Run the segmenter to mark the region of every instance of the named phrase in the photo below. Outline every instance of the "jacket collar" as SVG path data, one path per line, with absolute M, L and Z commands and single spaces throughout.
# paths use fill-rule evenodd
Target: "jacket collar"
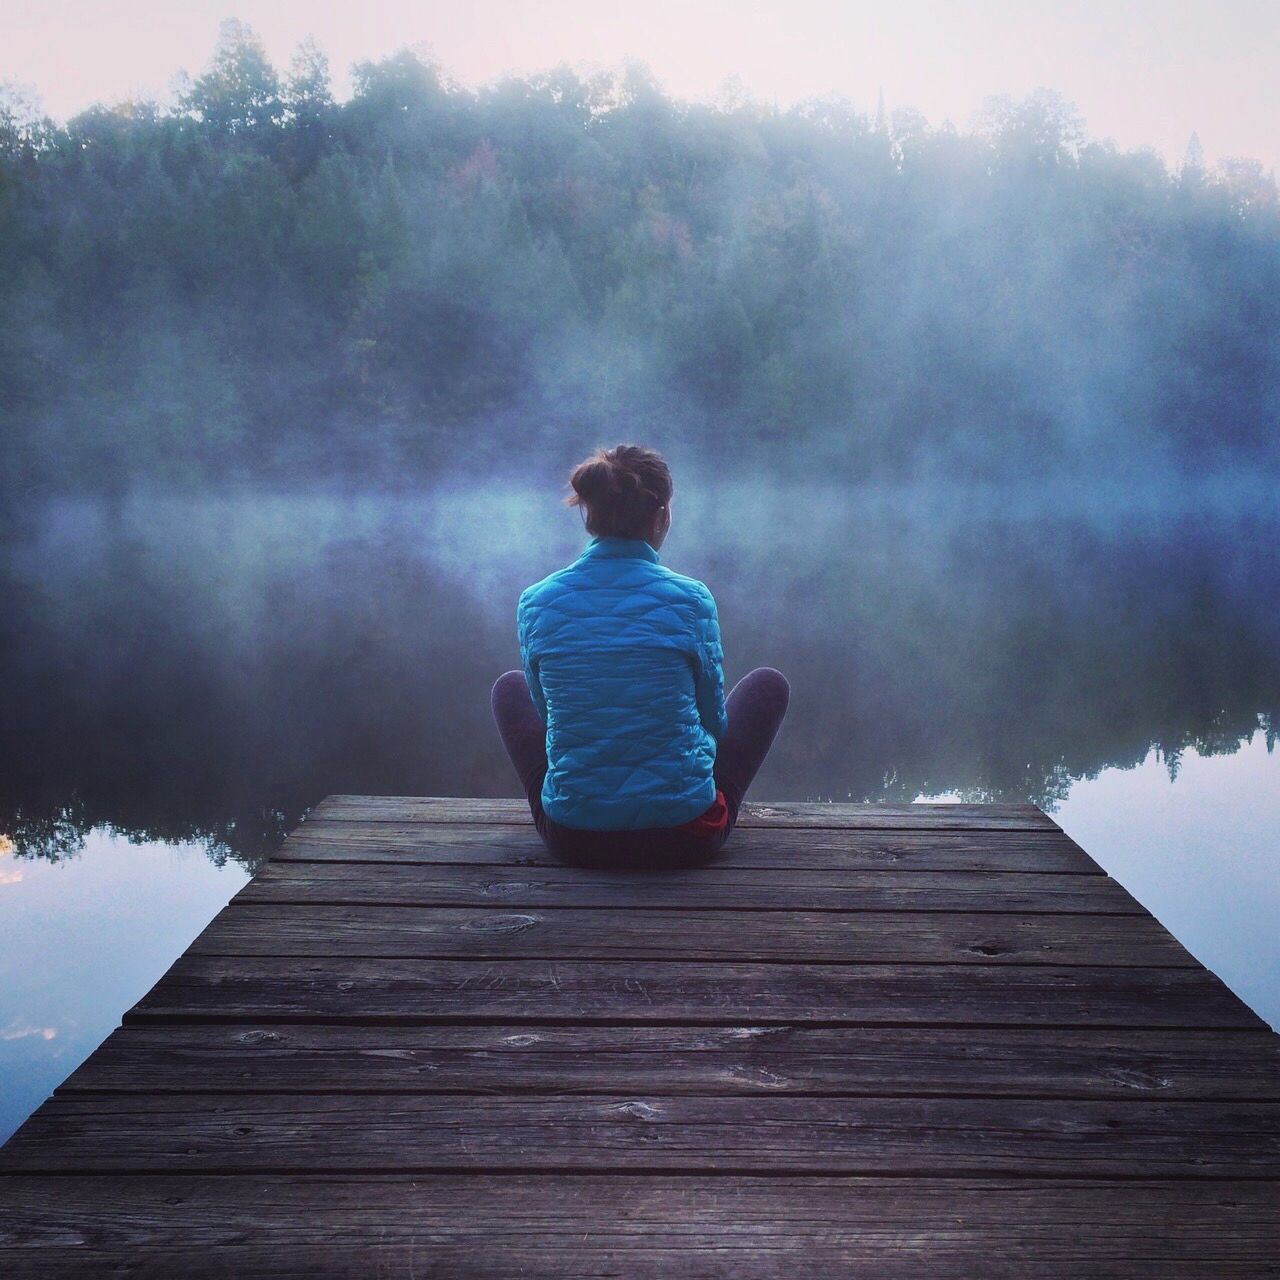
M 643 558 L 655 563 L 659 561 L 658 551 L 644 539 L 633 539 L 610 536 L 593 536 L 582 553 L 582 557 L 602 558 L 623 557 Z

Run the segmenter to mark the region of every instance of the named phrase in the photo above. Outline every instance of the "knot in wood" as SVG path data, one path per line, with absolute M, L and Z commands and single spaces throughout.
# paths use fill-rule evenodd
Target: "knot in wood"
M 1125 1087 L 1142 1090 L 1163 1089 L 1170 1086 L 1171 1080 L 1152 1073 L 1133 1068 L 1108 1068 L 1103 1073 L 1107 1078 Z
M 653 1120 L 661 1115 L 661 1110 L 653 1105 L 637 1100 L 631 1100 L 618 1105 L 613 1109 L 618 1113 L 642 1120 Z
M 512 896 L 533 890 L 536 886 L 531 882 L 523 881 L 493 881 L 482 885 L 482 892 L 488 896 Z
M 468 922 L 464 927 L 470 931 L 487 934 L 514 934 L 534 926 L 539 922 L 537 917 L 526 915 L 503 915 L 484 917 Z

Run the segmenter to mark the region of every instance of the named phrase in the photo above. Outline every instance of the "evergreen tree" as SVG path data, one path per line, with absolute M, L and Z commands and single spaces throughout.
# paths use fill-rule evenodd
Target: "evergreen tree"
M 556 422 L 648 425 L 711 457 L 729 445 L 767 449 L 770 466 L 909 472 L 944 456 L 978 474 L 1095 466 L 1108 457 L 1141 457 L 1149 467 L 1280 466 L 1280 208 L 1273 176 L 1255 161 L 1229 159 L 1208 172 L 1196 138 L 1173 174 L 1155 156 L 1088 141 L 1075 109 L 1053 93 L 990 100 L 971 133 L 932 127 L 910 108 L 862 114 L 844 99 L 819 99 L 785 110 L 738 102 L 729 109 L 671 101 L 642 64 L 584 79 L 565 67 L 472 92 L 449 83 L 429 56 L 410 50 L 355 67 L 353 99 L 335 103 L 322 50 L 304 40 L 282 86 L 251 29 L 228 20 L 207 70 L 184 88 L 177 111 L 133 101 L 91 108 L 59 128 L 13 85 L 0 95 L 0 462 L 13 483 L 70 487 L 250 474 L 276 479 L 328 474 L 367 446 L 397 475 L 418 476 L 514 438 L 552 443 Z
M 193 81 L 181 100 L 182 108 L 196 116 L 215 133 L 260 136 L 283 119 L 283 107 L 279 78 L 270 63 L 260 40 L 248 26 L 237 19 L 230 18 L 221 21 L 217 46 L 210 66 L 205 73 Z

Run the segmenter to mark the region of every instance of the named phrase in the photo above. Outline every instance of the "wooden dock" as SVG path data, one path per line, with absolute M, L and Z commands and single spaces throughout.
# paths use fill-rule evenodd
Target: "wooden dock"
M 555 1277 L 938 1280 L 963 1277 L 1280 1277 L 1280 1038 L 1039 810 L 1031 806 L 749 805 L 718 862 L 702 870 L 606 871 L 557 866 L 544 852 L 523 802 L 342 796 L 326 799 L 93 1054 L 0 1152 L 0 1276 Z

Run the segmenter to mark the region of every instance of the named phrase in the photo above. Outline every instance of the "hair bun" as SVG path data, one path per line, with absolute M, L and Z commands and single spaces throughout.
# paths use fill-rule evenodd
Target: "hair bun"
M 669 468 L 659 453 L 636 445 L 622 444 L 609 451 L 601 447 L 590 457 L 574 468 L 569 480 L 573 493 L 565 499 L 567 504 L 583 507 L 588 531 L 594 534 L 627 537 L 644 537 L 651 524 L 654 512 L 670 499 L 673 489 Z
M 571 478 L 571 484 L 577 494 L 586 502 L 590 504 L 598 503 L 617 489 L 614 470 L 608 459 L 598 458 L 590 461 L 577 468 Z

